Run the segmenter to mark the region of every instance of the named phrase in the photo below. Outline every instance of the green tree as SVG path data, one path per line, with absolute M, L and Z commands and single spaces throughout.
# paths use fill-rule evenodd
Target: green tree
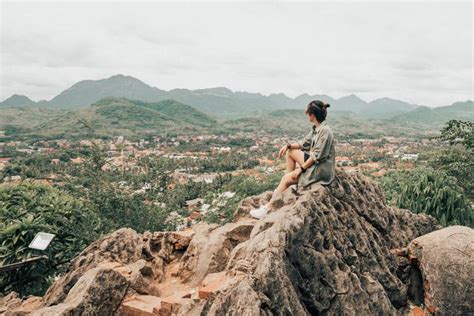
M 463 188 L 466 195 L 471 201 L 474 197 L 474 174 L 474 123 L 467 121 L 462 121 L 452 120 L 447 123 L 441 132 L 440 140 L 448 142 L 449 146 L 435 153 L 429 162 L 431 167 L 442 170 L 449 175 L 457 179 L 458 184 Z
M 41 231 L 51 233 L 56 235 L 46 254 L 49 258 L 32 266 L 19 269 L 9 273 L 0 275 L 0 292 L 16 291 L 23 295 L 33 294 L 40 295 L 47 289 L 53 277 L 64 271 L 71 259 L 88 244 L 98 238 L 101 231 L 101 224 L 99 218 L 84 201 L 76 199 L 58 190 L 45 185 L 33 184 L 24 182 L 16 185 L 0 185 L 0 265 L 17 262 L 39 254 L 28 247 L 35 234 Z
M 444 141 L 448 141 L 451 145 L 456 144 L 462 144 L 465 148 L 470 149 L 474 149 L 474 123 L 470 121 L 450 120 L 446 124 L 441 131 L 441 135 L 439 138 Z
M 382 180 L 381 184 L 385 193 L 385 198 L 388 203 L 398 207 L 408 209 L 415 213 L 423 213 L 434 216 L 443 226 L 459 224 L 474 227 L 474 213 L 468 201 L 464 195 L 463 189 L 458 185 L 456 179 L 448 175 L 444 171 L 421 167 L 414 169 L 387 173 Z

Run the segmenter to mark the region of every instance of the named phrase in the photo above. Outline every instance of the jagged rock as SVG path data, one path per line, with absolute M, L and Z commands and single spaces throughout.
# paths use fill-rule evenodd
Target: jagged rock
M 22 301 L 16 292 L 12 292 L 7 295 L 3 297 L 0 297 L 0 315 L 7 316 L 19 316 L 28 315 L 39 308 L 41 303 L 41 298 L 36 296 L 31 296 L 26 298 Z
M 8 311 L 10 311 L 17 307 L 21 305 L 22 301 L 21 299 L 16 292 L 10 292 L 8 295 L 4 296 L 0 296 L 0 313 L 4 313 Z
M 31 316 L 46 316 L 53 315 L 57 316 L 68 315 L 112 315 L 118 307 L 122 300 L 127 290 L 128 283 L 125 278 L 120 273 L 108 268 L 97 267 L 85 272 L 69 292 L 67 296 L 62 303 L 52 306 L 42 308 L 34 312 Z
M 412 276 L 414 269 L 407 257 L 409 252 L 405 247 L 414 239 L 440 228 L 432 217 L 390 207 L 384 204 L 382 191 L 368 179 L 356 174 L 339 174 L 338 182 L 328 187 L 316 184 L 299 191 L 289 190 L 273 203 L 274 211 L 261 221 L 249 218 L 249 210 L 269 201 L 271 191 L 243 200 L 236 211 L 234 222 L 221 226 L 201 223 L 184 232 L 147 232 L 141 235 L 129 229 L 122 229 L 95 242 L 74 259 L 68 272 L 55 282 L 44 297 L 42 307 L 37 312 L 47 310 L 64 314 L 68 306 L 77 311 L 87 302 L 89 310 L 100 310 L 105 315 L 114 312 L 120 315 L 267 315 L 392 315 L 424 312 L 419 306 L 413 305 L 414 295 L 406 289 L 414 287 L 417 279 Z M 109 300 L 103 293 L 93 300 L 89 290 L 80 295 L 76 289 L 92 271 L 107 271 L 115 282 L 108 294 L 124 298 L 116 309 L 107 303 L 101 308 L 102 300 Z M 433 270 L 426 268 L 424 278 L 428 279 Z M 423 252 L 421 260 L 432 258 Z M 91 285 L 98 293 L 102 290 Z
M 48 290 L 44 297 L 42 305 L 45 306 L 55 305 L 63 302 L 69 292 L 85 272 L 96 267 L 101 263 L 106 262 L 114 262 L 122 264 L 127 264 L 135 262 L 141 258 L 142 252 L 142 241 L 141 236 L 131 229 L 122 228 L 93 243 L 85 249 L 72 261 L 67 273 L 54 283 Z
M 345 194 L 332 195 L 332 188 L 316 185 L 300 192 L 298 197 L 288 190 L 281 199 L 280 208 L 271 213 L 263 220 L 257 222 L 251 233 L 250 238 L 233 248 L 227 262 L 226 271 L 238 270 L 247 274 L 240 282 L 219 291 L 200 304 L 200 310 L 195 306 L 187 311 L 180 311 L 184 314 L 191 312 L 197 314 L 211 311 L 216 314 L 239 314 L 243 311 L 259 314 L 290 314 L 294 315 L 315 314 L 395 314 L 408 303 L 407 288 L 396 275 L 397 263 L 390 249 L 407 245 L 410 240 L 438 228 L 436 221 L 431 217 L 389 207 L 384 204 L 381 190 L 368 180 L 358 175 L 342 175 L 340 180 Z M 264 194 L 259 197 L 245 200 L 237 211 L 237 220 L 242 220 L 250 209 L 267 200 L 268 194 Z M 246 297 L 254 299 L 250 302 L 232 293 L 246 289 Z
M 40 297 L 32 296 L 23 301 L 20 306 L 17 307 L 5 313 L 4 316 L 18 316 L 29 315 L 36 310 L 41 306 L 41 299 Z
M 236 245 L 248 239 L 253 228 L 256 222 L 255 220 L 246 220 L 236 223 L 230 223 L 221 227 L 201 223 L 194 226 L 195 234 L 186 252 L 181 259 L 180 270 L 180 277 L 183 282 L 188 282 L 194 285 L 198 285 L 208 274 L 223 271 L 227 264 L 231 252 Z
M 411 290 L 416 300 L 424 299 L 419 303 L 423 303 L 427 310 L 438 315 L 474 315 L 474 229 L 462 226 L 453 226 L 430 233 L 415 239 L 408 245 L 408 255 L 414 267 L 410 276 L 417 286 L 413 286 Z

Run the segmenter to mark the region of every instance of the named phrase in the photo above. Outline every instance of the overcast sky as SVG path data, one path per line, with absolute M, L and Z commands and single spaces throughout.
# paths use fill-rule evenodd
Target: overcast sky
M 236 90 L 268 94 L 282 92 L 293 97 L 305 92 L 312 94 L 321 93 L 336 97 L 354 93 L 368 101 L 381 97 L 390 97 L 428 106 L 446 105 L 460 100 L 473 99 L 473 10 L 471 2 L 434 4 L 428 3 L 346 2 L 292 3 L 270 2 L 256 4 L 248 3 L 122 3 L 108 1 L 103 3 L 1 2 L 1 100 L 15 93 L 24 94 L 35 100 L 50 99 L 76 82 L 85 79 L 102 79 L 119 73 L 133 76 L 159 89 L 186 88 L 190 89 L 223 86 Z

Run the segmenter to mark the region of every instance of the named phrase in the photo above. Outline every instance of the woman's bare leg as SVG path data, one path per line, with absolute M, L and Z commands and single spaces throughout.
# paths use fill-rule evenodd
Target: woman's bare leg
M 298 183 L 298 179 L 294 180 L 292 177 L 291 173 L 286 173 L 282 178 L 279 185 L 278 185 L 273 194 L 272 197 L 266 206 L 268 210 L 271 210 L 271 206 L 272 202 L 284 192 L 290 186 Z
M 289 172 L 291 172 L 295 170 L 296 164 L 297 163 L 301 166 L 304 162 L 304 152 L 299 149 L 291 149 L 288 151 L 287 160 L 287 168 Z

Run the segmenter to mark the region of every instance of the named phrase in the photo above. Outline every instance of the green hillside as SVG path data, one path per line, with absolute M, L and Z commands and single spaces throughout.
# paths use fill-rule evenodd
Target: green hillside
M 415 124 L 418 126 L 429 126 L 433 128 L 439 128 L 448 121 L 454 119 L 474 121 L 474 102 L 469 100 L 469 101 L 455 103 L 449 106 L 435 108 L 431 108 L 424 106 L 418 106 L 415 110 L 394 116 L 388 120 L 391 122 L 406 125 Z
M 31 132 L 34 127 L 35 126 L 50 120 L 55 117 L 66 111 L 39 107 L 25 107 L 10 107 L 0 108 L 0 131 L 5 131 L 6 135 Z
M 140 101 L 130 101 L 137 105 L 149 108 L 155 110 L 168 116 L 191 124 L 202 126 L 210 126 L 216 123 L 216 121 L 205 114 L 188 105 L 178 102 L 174 100 L 163 100 L 163 101 L 151 103 L 148 103 Z
M 143 102 L 130 100 L 123 98 L 105 98 L 88 107 L 83 108 L 73 111 L 69 111 L 35 127 L 35 133 L 47 136 L 60 136 L 71 137 L 87 135 L 91 135 L 100 137 L 125 136 L 140 136 L 153 135 L 175 131 L 196 131 L 210 125 L 211 119 L 207 117 L 202 113 L 188 106 L 170 101 L 148 104 Z M 185 109 L 191 118 L 200 118 L 193 122 L 182 114 Z

